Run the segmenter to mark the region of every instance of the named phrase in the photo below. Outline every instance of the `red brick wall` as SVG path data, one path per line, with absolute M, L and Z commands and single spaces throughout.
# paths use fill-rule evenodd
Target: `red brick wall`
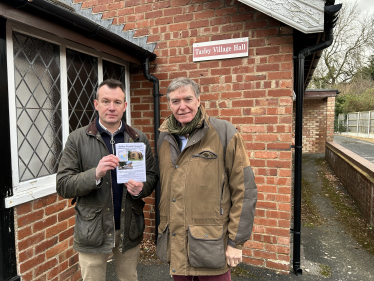
M 54 194 L 31 202 L 25 203 L 14 208 L 15 212 L 16 247 L 18 263 L 18 272 L 22 276 L 22 280 L 56 280 L 78 280 L 80 277 L 80 271 L 78 267 L 78 253 L 72 249 L 73 241 L 73 233 L 75 221 L 74 212 L 74 208 L 70 205 L 69 201 Z
M 349 193 L 355 201 L 363 215 L 368 220 L 371 225 L 374 225 L 374 164 L 362 157 L 345 148 L 334 142 L 331 142 L 326 144 L 326 159 L 348 191 Z
M 204 1 L 190 0 L 156 1 L 134 0 L 128 1 L 98 0 L 83 2 L 82 8 L 93 8 L 94 13 L 104 12 L 103 18 L 113 18 L 113 24 L 126 23 L 124 30 L 135 30 L 135 36 L 148 36 L 148 42 L 157 42 L 155 52 L 158 57 L 151 65 L 152 72 L 160 81 L 160 91 L 164 95 L 169 82 L 176 77 L 185 76 L 195 79 L 201 86 L 201 100 L 210 115 L 228 120 L 234 124 L 243 135 L 254 172 L 259 193 L 252 239 L 246 243 L 243 251 L 244 262 L 261 267 L 265 267 L 283 272 L 288 272 L 290 260 L 291 181 L 291 156 L 290 145 L 292 138 L 292 113 L 293 37 L 291 28 L 282 25 L 277 21 L 236 1 Z M 15 207 L 16 220 L 17 248 L 19 271 L 24 280 L 63 280 L 67 277 L 74 281 L 80 277 L 76 253 L 72 248 L 72 237 L 74 222 L 73 209 L 67 201 L 54 195 Z M 152 146 L 154 145 L 153 126 L 153 109 L 152 84 L 144 79 L 141 68 L 131 65 L 131 98 L 132 124 L 147 134 Z M 192 43 L 234 38 L 249 37 L 249 56 L 245 58 L 228 59 L 193 63 L 192 58 Z M 155 217 L 154 196 L 150 196 L 146 201 L 145 211 L 146 223 L 145 237 L 154 239 Z M 165 97 L 162 97 L 160 106 L 162 120 L 170 114 Z
M 184 76 L 192 78 L 201 86 L 201 100 L 209 115 L 231 121 L 243 135 L 255 175 L 259 193 L 255 222 L 252 239 L 244 245 L 244 261 L 254 265 L 287 272 L 289 270 L 291 199 L 291 153 L 290 149 L 292 124 L 292 76 L 293 72 L 292 51 L 292 28 L 281 26 L 279 22 L 236 1 L 161 1 L 147 5 L 141 1 L 126 1 L 126 6 L 109 15 L 119 22 L 126 22 L 125 30 L 135 30 L 135 34 L 149 35 L 148 42 L 157 42 L 155 52 L 158 57 L 151 65 L 152 72 L 160 81 L 160 92 L 165 95 L 167 86 L 173 78 Z M 134 66 L 131 70 L 132 108 L 132 123 L 138 128 L 146 132 L 153 144 L 153 120 L 152 85 L 144 79 L 141 69 Z M 249 57 L 243 58 L 209 61 L 194 63 L 192 57 L 192 43 L 234 38 L 249 37 Z M 161 97 L 161 120 L 170 114 L 165 97 Z M 148 226 L 146 235 L 153 238 L 154 228 Z M 155 224 L 150 211 L 148 220 L 150 226 Z M 147 211 L 155 207 L 147 205 Z
M 333 141 L 334 131 L 334 119 L 335 101 L 335 97 L 331 97 L 323 99 L 310 99 L 304 100 L 303 115 L 303 153 L 325 153 L 325 145 L 326 141 Z M 296 108 L 294 108 L 293 124 L 295 122 L 295 118 Z

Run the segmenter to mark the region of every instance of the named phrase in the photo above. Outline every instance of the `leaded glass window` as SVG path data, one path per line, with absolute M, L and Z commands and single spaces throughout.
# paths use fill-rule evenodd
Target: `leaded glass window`
M 98 83 L 103 79 L 112 78 L 120 80 L 128 85 L 129 77 L 126 61 L 93 48 L 87 47 L 40 30 L 9 20 L 7 23 L 6 42 L 8 59 L 9 117 L 11 143 L 13 194 L 5 199 L 5 206 L 9 208 L 56 192 L 56 175 L 63 148 L 70 132 L 89 124 L 97 115 L 94 104 Z M 125 95 L 129 96 L 129 89 L 126 89 Z M 127 109 L 127 115 L 130 121 L 130 113 Z
M 126 86 L 125 81 L 125 66 L 114 63 L 109 61 L 103 60 L 103 74 L 104 80 L 109 79 L 114 79 L 118 80 L 122 82 L 124 86 Z
M 69 131 L 71 132 L 83 126 L 87 125 L 93 121 L 96 115 L 95 112 L 94 101 L 98 84 L 98 58 L 73 50 L 67 49 L 66 53 L 67 61 L 68 96 L 69 116 Z
M 59 46 L 36 38 L 15 32 L 13 34 L 14 58 L 14 72 L 16 104 L 18 154 L 19 182 L 56 173 L 62 150 L 62 133 L 60 77 L 60 53 Z

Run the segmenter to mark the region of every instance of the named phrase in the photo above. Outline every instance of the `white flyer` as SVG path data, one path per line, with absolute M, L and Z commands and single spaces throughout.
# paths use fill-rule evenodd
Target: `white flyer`
M 146 163 L 145 154 L 145 143 L 120 143 L 116 145 L 116 155 L 120 160 L 119 165 L 117 168 L 117 183 L 127 183 L 130 179 L 138 182 L 146 182 L 146 168 L 145 161 Z

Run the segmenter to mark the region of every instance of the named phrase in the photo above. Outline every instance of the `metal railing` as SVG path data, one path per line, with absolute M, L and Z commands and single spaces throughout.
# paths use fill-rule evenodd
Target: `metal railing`
M 345 134 L 359 137 L 370 138 L 374 138 L 374 111 L 367 111 L 363 112 L 357 112 L 345 114 L 338 114 L 338 131 L 342 132 L 342 134 Z

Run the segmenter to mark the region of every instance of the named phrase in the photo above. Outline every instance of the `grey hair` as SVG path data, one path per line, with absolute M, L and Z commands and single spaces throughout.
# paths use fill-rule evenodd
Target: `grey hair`
M 100 83 L 100 84 L 97 89 L 96 95 L 96 99 L 98 99 L 98 96 L 99 90 L 102 86 L 106 85 L 111 89 L 113 89 L 120 88 L 125 95 L 125 102 L 126 100 L 126 96 L 124 86 L 122 82 L 118 80 L 114 79 L 107 79 Z
M 172 80 L 167 89 L 166 97 L 168 101 L 170 101 L 170 97 L 169 94 L 174 91 L 180 88 L 182 88 L 190 86 L 194 93 L 196 98 L 198 99 L 200 95 L 199 85 L 196 82 L 189 78 L 185 77 L 180 77 Z

